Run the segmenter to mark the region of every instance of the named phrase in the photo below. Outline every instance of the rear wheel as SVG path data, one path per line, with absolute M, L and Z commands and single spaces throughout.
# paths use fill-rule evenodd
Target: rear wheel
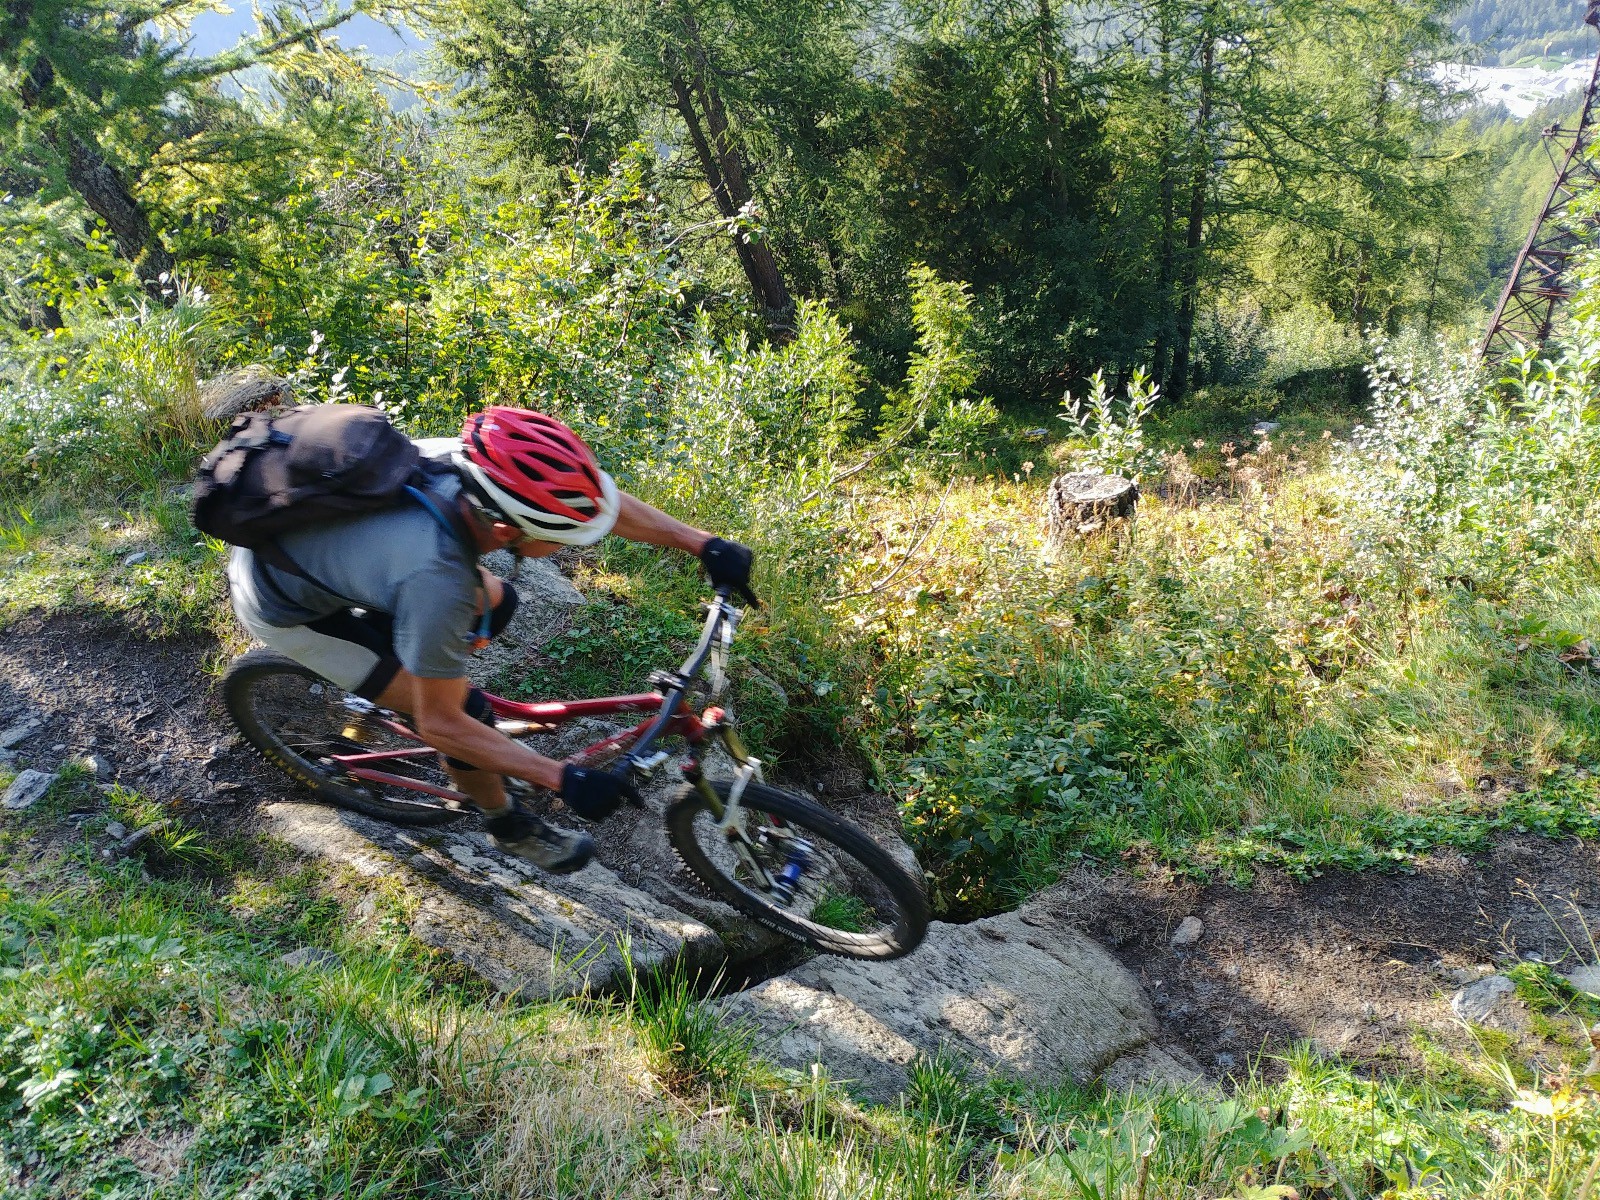
M 430 786 L 447 788 L 452 785 L 435 752 L 406 732 L 398 717 L 325 681 L 312 670 L 274 651 L 257 649 L 236 658 L 224 676 L 221 691 L 226 708 L 243 735 L 264 758 L 329 803 L 400 824 L 418 826 L 443 824 L 471 811 L 458 802 L 417 790 L 355 778 L 330 756 L 408 749 L 419 751 L 404 758 L 372 762 L 373 769 Z
M 862 959 L 889 959 L 907 954 L 922 941 L 931 915 L 920 883 L 862 830 L 804 798 L 752 782 L 745 789 L 739 802 L 744 838 L 731 838 L 723 832 L 704 795 L 690 784 L 669 808 L 666 819 L 669 838 L 682 860 L 715 894 L 767 926 L 827 953 Z M 725 803 L 730 784 L 720 781 L 710 785 Z

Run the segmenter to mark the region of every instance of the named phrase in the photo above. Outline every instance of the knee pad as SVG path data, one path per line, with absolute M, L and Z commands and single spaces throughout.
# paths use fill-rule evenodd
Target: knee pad
M 470 689 L 463 706 L 465 712 L 474 719 L 490 727 L 494 727 L 495 719 L 486 694 L 482 689 L 475 686 Z M 479 770 L 476 765 L 449 755 L 441 755 L 444 762 L 449 766 L 457 770 Z

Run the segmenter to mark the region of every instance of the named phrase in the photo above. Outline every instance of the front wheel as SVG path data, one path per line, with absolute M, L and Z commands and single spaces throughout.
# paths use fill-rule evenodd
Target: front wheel
M 693 784 L 683 789 L 666 814 L 668 838 L 685 864 L 714 893 L 764 925 L 825 952 L 860 959 L 891 959 L 907 954 L 921 942 L 931 917 L 921 884 L 863 831 L 805 798 L 753 782 L 746 787 L 739 802 L 742 834 L 725 832 L 704 795 Z M 731 790 L 727 781 L 710 784 L 724 804 Z

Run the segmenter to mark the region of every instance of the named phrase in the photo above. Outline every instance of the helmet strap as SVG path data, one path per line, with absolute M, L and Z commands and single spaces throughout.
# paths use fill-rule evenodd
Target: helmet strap
M 504 512 L 485 495 L 475 480 L 465 472 L 461 472 L 462 494 L 476 516 L 489 524 L 516 524 Z

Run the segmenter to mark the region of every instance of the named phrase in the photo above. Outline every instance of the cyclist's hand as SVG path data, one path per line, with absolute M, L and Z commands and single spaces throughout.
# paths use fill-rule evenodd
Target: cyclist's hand
M 563 769 L 560 796 L 569 808 L 579 816 L 590 821 L 600 821 L 611 815 L 625 801 L 642 808 L 645 803 L 636 788 L 624 777 L 601 770 L 585 768 L 566 763 Z
M 759 603 L 750 588 L 750 578 L 754 553 L 742 544 L 714 536 L 703 546 L 699 556 L 713 585 L 732 588 L 753 605 L 759 607 Z

